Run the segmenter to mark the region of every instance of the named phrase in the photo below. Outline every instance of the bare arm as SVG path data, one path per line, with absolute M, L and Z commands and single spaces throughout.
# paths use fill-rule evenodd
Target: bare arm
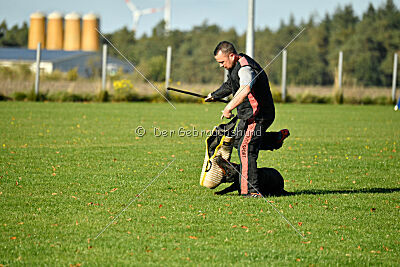
M 244 101 L 247 97 L 251 91 L 251 86 L 253 85 L 254 81 L 255 74 L 253 70 L 249 66 L 245 66 L 239 70 L 240 86 L 239 90 L 236 93 L 232 99 L 227 105 L 223 111 L 223 113 L 222 117 L 229 118 L 233 117 L 232 116 L 232 110 L 234 109 Z
M 228 103 L 223 112 L 223 117 L 230 118 L 232 117 L 232 110 L 234 109 L 246 99 L 248 95 L 251 91 L 251 89 L 249 85 L 245 86 L 240 88 L 230 102 Z

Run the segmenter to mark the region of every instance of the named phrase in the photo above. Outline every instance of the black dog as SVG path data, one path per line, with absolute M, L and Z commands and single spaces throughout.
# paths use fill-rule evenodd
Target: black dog
M 260 178 L 260 193 L 264 196 L 275 196 L 288 195 L 291 194 L 284 190 L 284 181 L 282 176 L 276 169 L 270 168 L 258 168 L 258 174 Z M 216 162 L 220 168 L 224 171 L 225 174 L 222 181 L 224 183 L 233 183 L 232 185 L 222 190 L 215 193 L 217 195 L 221 195 L 229 193 L 237 190 L 240 194 L 239 178 L 240 180 L 240 165 L 235 163 L 229 162 L 220 156 L 216 156 Z

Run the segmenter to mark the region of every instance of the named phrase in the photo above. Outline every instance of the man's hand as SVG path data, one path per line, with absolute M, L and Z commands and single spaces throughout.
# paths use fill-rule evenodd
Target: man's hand
M 228 119 L 229 119 L 233 117 L 234 116 L 229 108 L 227 108 L 228 106 L 222 111 L 221 121 L 224 117 Z
M 215 102 L 215 100 L 212 96 L 211 93 L 209 94 L 208 95 L 205 99 L 205 102 Z

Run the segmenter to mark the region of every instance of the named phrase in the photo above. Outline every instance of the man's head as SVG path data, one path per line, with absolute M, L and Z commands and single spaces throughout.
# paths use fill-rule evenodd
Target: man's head
M 232 43 L 225 41 L 221 41 L 217 46 L 214 51 L 214 56 L 216 61 L 219 63 L 220 67 L 224 67 L 226 69 L 232 69 L 235 65 L 238 59 L 237 53 L 235 48 Z

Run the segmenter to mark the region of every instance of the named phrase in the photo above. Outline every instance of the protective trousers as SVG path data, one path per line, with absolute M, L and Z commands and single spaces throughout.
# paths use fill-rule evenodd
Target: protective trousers
M 240 189 L 241 195 L 260 192 L 260 183 L 257 170 L 257 163 L 258 155 L 264 139 L 265 139 L 265 132 L 272 123 L 273 122 L 265 122 L 261 123 L 254 120 L 254 117 L 249 119 L 240 121 L 237 127 L 235 137 L 235 147 L 237 148 L 240 161 Z

